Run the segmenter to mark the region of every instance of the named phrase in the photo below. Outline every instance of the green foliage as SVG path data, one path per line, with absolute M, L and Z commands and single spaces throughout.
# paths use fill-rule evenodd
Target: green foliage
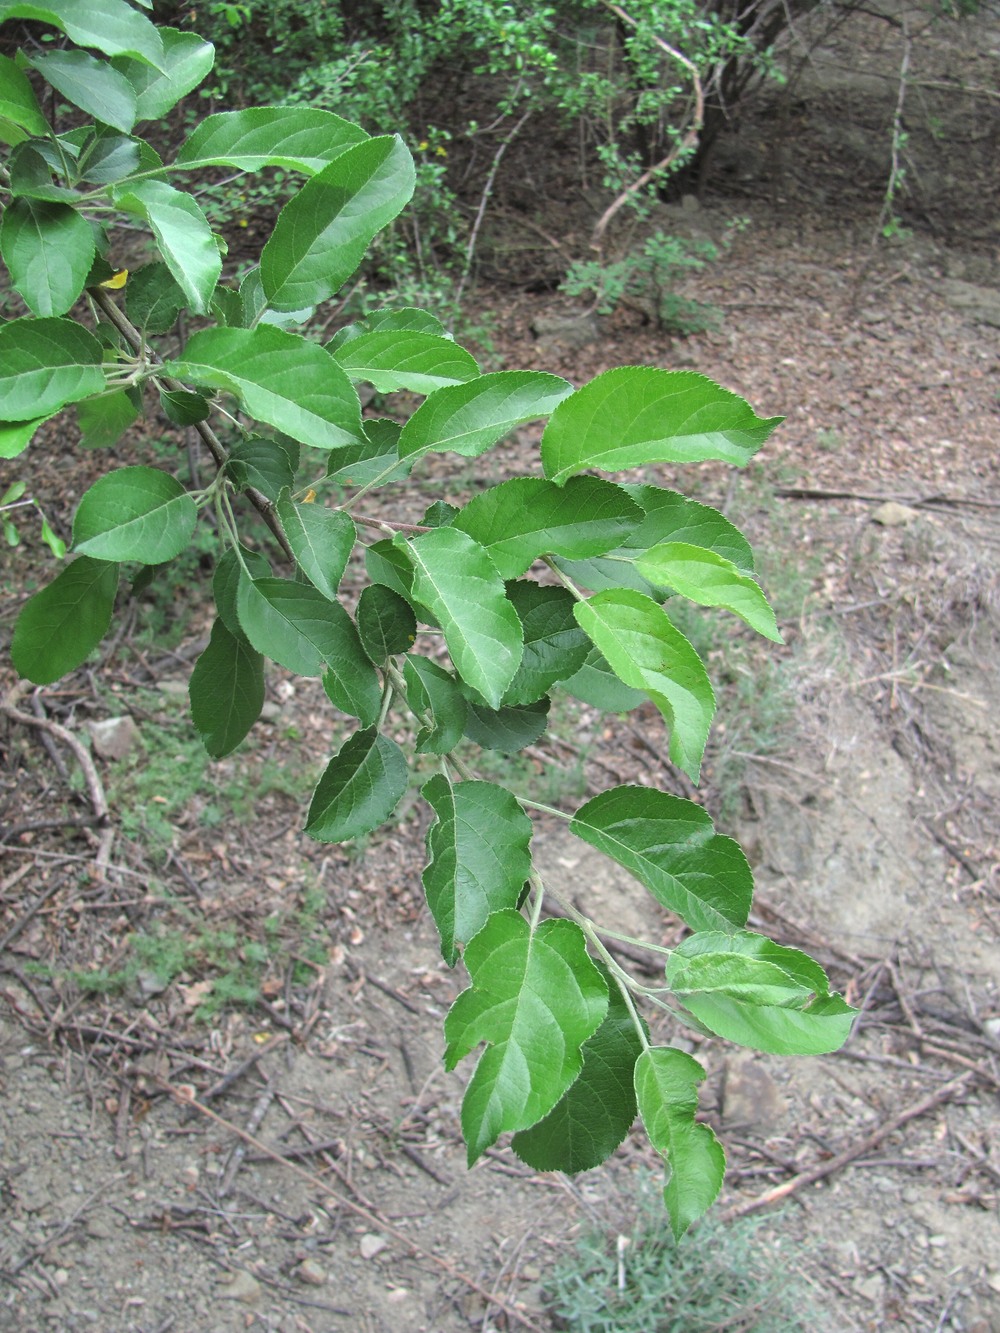
M 571 264 L 561 289 L 571 296 L 591 295 L 597 312 L 608 315 L 624 302 L 650 313 L 659 330 L 685 336 L 717 327 L 722 312 L 709 304 L 679 295 L 675 290 L 679 280 L 719 258 L 720 248 L 708 239 L 690 239 L 657 231 L 644 242 L 641 250 L 614 261 L 584 260 Z
M 256 724 L 270 664 L 321 682 L 338 716 L 333 752 L 313 792 L 305 828 L 318 841 L 364 840 L 394 815 L 418 768 L 430 821 L 425 888 L 447 962 L 465 964 L 471 980 L 444 1021 L 449 1068 L 480 1051 L 461 1109 L 471 1163 L 506 1133 L 534 1165 L 575 1171 L 604 1161 L 639 1113 L 669 1170 L 665 1200 L 678 1237 L 709 1207 L 722 1183 L 723 1149 L 695 1116 L 702 1067 L 678 1048 L 654 1045 L 636 1004 L 648 1000 L 682 1021 L 759 1049 L 787 1053 L 830 1051 L 846 1037 L 852 1014 L 811 959 L 745 930 L 753 887 L 747 860 L 696 803 L 643 787 L 616 786 L 569 815 L 571 831 L 625 868 L 693 932 L 666 957 L 663 988 L 641 986 L 604 944 L 616 932 L 568 901 L 546 919 L 550 890 L 532 865 L 530 795 L 471 772 L 468 743 L 501 755 L 526 749 L 544 732 L 557 690 L 617 711 L 650 698 L 665 717 L 673 762 L 697 779 L 716 703 L 704 660 L 663 608 L 668 597 L 734 615 L 771 640 L 779 637 L 745 538 L 718 512 L 656 485 L 592 477 L 661 463 L 745 465 L 778 424 L 702 375 L 643 366 L 608 370 L 580 388 L 542 371 L 481 371 L 432 314 L 418 309 L 372 312 L 326 341 L 285 327 L 342 295 L 375 236 L 402 211 L 416 180 L 411 155 L 395 134 L 373 136 L 320 108 L 261 107 L 208 116 L 165 163 L 130 129 L 150 111 L 165 115 L 207 69 L 206 44 L 163 34 L 122 0 L 106 0 L 94 18 L 81 4 L 0 6 L 0 13 L 40 19 L 88 48 L 8 67 L 1 124 L 13 148 L 0 175 L 7 273 L 31 313 L 0 325 L 0 385 L 7 422 L 0 435 L 8 453 L 23 451 L 44 419 L 72 407 L 93 444 L 115 437 L 152 400 L 199 434 L 212 465 L 207 485 L 185 485 L 158 465 L 113 467 L 82 496 L 73 523 L 73 560 L 22 608 L 12 640 L 12 663 L 24 678 L 45 685 L 78 668 L 99 647 L 113 617 L 122 570 L 140 569 L 135 586 L 192 549 L 214 552 L 214 628 L 188 682 L 194 729 L 212 759 L 232 753 Z M 488 486 L 460 510 L 442 502 L 403 521 L 365 513 L 365 497 L 444 452 L 477 461 L 519 424 L 543 418 L 538 475 Z M 275 167 L 301 180 L 238 289 L 221 280 L 222 252 L 189 179 L 222 166 L 243 178 Z M 119 774 L 144 819 L 167 822 L 176 802 L 204 782 L 209 758 L 192 747 L 175 759 L 158 747 Z M 519 51 L 529 71 L 546 71 L 547 8 L 490 28 L 484 6 L 472 6 L 498 45 L 473 48 L 485 69 Z M 148 229 L 159 257 L 128 277 L 121 309 L 109 227 L 123 213 Z M 424 398 L 403 423 L 363 416 L 357 382 Z M 88 122 L 63 133 L 44 118 L 33 80 L 44 80 Z M 369 581 L 352 615 L 340 589 L 353 552 L 363 555 Z M 199 318 L 191 336 L 168 331 L 183 312 Z M 230 5 L 223 16 L 239 30 L 252 6 Z M 160 944 L 171 975 L 189 956 Z M 234 977 L 227 995 L 245 995 L 254 977 Z M 24 493 L 13 488 L 2 501 L 5 515 Z M 192 591 L 174 579 L 176 601 Z
M 752 1218 L 725 1225 L 708 1218 L 679 1244 L 663 1226 L 650 1180 L 639 1180 L 637 1214 L 627 1233 L 591 1232 L 579 1242 L 575 1252 L 558 1263 L 548 1281 L 548 1306 L 559 1327 L 578 1333 L 711 1333 L 722 1328 L 734 1333 L 814 1333 L 829 1326 L 796 1271 L 802 1257 L 785 1243 L 778 1247 L 761 1237 L 762 1223 Z

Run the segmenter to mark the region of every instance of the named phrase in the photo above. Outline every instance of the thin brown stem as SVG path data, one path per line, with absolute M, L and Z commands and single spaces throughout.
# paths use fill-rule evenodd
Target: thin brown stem
M 115 304 L 107 292 L 98 287 L 90 290 L 90 294 L 105 315 L 125 339 L 134 352 L 147 351 L 142 335 Z M 295 557 L 278 519 L 274 504 L 268 497 L 254 487 L 247 487 L 244 493 L 261 516 L 289 560 L 294 562 Z M 198 422 L 194 427 L 211 454 L 216 465 L 221 468 L 227 460 L 228 452 L 212 428 L 205 422 Z M 186 387 L 180 381 L 164 376 L 161 381 L 170 391 L 183 391 Z

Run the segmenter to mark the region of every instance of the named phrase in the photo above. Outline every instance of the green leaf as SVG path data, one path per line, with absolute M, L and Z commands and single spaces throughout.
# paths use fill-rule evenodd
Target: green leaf
M 550 700 L 546 697 L 524 706 L 503 706 L 495 710 L 469 699 L 464 734 L 481 747 L 508 754 L 516 752 L 537 741 L 546 729 Z
M 531 822 L 511 793 L 501 786 L 483 781 L 452 782 L 440 773 L 426 783 L 420 791 L 436 816 L 427 833 L 428 864 L 422 877 L 428 904 L 438 929 L 445 961 L 453 967 L 458 957 L 458 946 L 468 944 L 495 911 L 516 907 L 531 869 Z
M 108 63 L 80 50 L 55 50 L 44 54 L 27 57 L 29 62 L 51 86 L 71 103 L 101 123 L 109 125 L 127 134 L 136 121 L 136 94 L 128 80 Z
M 37 421 L 64 406 L 100 392 L 106 384 L 102 368 L 103 350 L 99 341 L 89 332 L 71 320 L 56 318 L 10 320 L 0 326 L 0 401 L 4 415 L 10 421 Z
M 63 170 L 58 155 L 50 141 L 30 140 L 17 146 L 9 156 L 10 191 L 13 196 L 39 199 L 55 202 L 73 202 L 79 199 L 79 191 L 53 183 L 53 170 Z M 73 151 L 67 146 L 64 151 L 72 162 Z M 52 156 L 60 164 L 55 168 L 51 161 Z M 64 144 L 65 140 L 60 136 L 59 143 Z
M 338 602 L 334 607 L 338 629 L 335 644 L 327 649 L 326 668 L 323 677 L 324 690 L 334 706 L 342 712 L 359 719 L 363 727 L 374 726 L 380 717 L 382 702 L 382 691 L 378 675 L 363 648 L 356 626 L 345 609 Z
M 43 423 L 52 418 L 44 416 L 32 421 L 22 422 L 10 422 L 0 421 L 0 458 L 9 459 L 17 456 L 25 450 L 36 432 Z
M 643 512 L 620 486 L 592 477 L 576 478 L 563 488 L 541 478 L 522 477 L 503 482 L 475 496 L 457 515 L 453 526 L 466 532 L 486 548 L 504 579 L 517 578 L 540 556 L 546 552 L 576 559 L 602 553 L 618 545 L 643 518 Z
M 237 607 L 240 625 L 250 642 L 266 656 L 297 674 L 308 677 L 319 677 L 327 667 L 334 669 L 351 650 L 350 640 L 356 637 L 356 630 L 348 614 L 340 604 L 329 600 L 313 586 L 286 579 L 266 577 L 240 580 L 237 592 Z
M 25 74 L 13 60 L 0 54 L 0 117 L 27 131 L 30 135 L 44 137 L 49 133 L 49 126 Z
M 624 684 L 644 690 L 663 714 L 670 728 L 670 758 L 696 782 L 698 777 L 705 744 L 715 707 L 714 694 L 702 661 L 685 637 L 675 628 L 661 607 L 641 593 L 625 589 L 596 593 L 589 601 L 575 604 L 577 620 Z
M 388 540 L 381 540 L 370 545 L 365 552 L 366 571 L 371 582 L 390 588 L 412 604 L 413 567 L 405 551 Z
M 240 547 L 241 560 L 234 549 L 227 549 L 217 564 L 213 577 L 213 595 L 219 615 L 231 635 L 246 639 L 238 615 L 238 591 L 241 580 L 249 578 L 265 578 L 270 576 L 271 568 L 265 557 L 259 553 Z M 249 572 L 244 572 L 244 564 Z
M 170 268 L 164 262 L 154 262 L 143 266 L 130 274 L 125 289 L 126 312 L 133 324 L 146 333 L 159 334 L 168 332 L 175 326 L 178 315 L 188 306 L 188 298 L 175 279 Z
M 709 1209 L 719 1193 L 725 1173 L 725 1153 L 710 1127 L 696 1121 L 698 1084 L 705 1079 L 705 1071 L 693 1057 L 677 1049 L 666 1047 L 652 1047 L 643 1051 L 635 1066 L 635 1087 L 639 1112 L 653 1147 L 666 1159 L 670 1175 L 663 1194 L 676 1241 Z
M 73 547 L 78 552 L 101 560 L 132 561 L 153 565 L 172 559 L 189 546 L 197 518 L 197 509 L 191 497 L 175 478 L 155 468 L 135 466 L 115 470 L 96 481 L 82 497 L 73 521 Z
M 162 257 L 193 311 L 200 314 L 207 313 L 222 268 L 222 257 L 210 226 L 203 212 L 193 198 L 163 181 L 147 180 L 123 186 L 115 195 L 115 202 L 121 209 L 145 220 L 152 230 Z
M 783 641 L 772 610 L 762 590 L 752 577 L 740 573 L 734 564 L 714 552 L 680 542 L 671 542 L 656 546 L 637 559 L 636 564 L 639 573 L 656 585 L 670 587 L 688 599 L 704 606 L 717 606 L 732 611 L 763 636 L 779 643 Z
M 466 382 L 479 376 L 479 368 L 474 358 L 450 339 L 421 332 L 380 331 L 360 334 L 337 350 L 326 344 L 353 381 L 368 381 L 380 394 L 406 389 L 419 394 L 428 394 L 444 386 Z
M 162 118 L 185 96 L 201 83 L 213 67 L 215 59 L 214 47 L 195 33 L 179 31 L 168 27 L 159 27 L 159 32 L 163 45 L 163 56 L 157 69 L 148 64 L 129 57 L 116 57 L 111 63 L 129 81 L 136 93 L 136 119 L 142 121 Z
M 140 412 L 128 391 L 121 390 L 85 400 L 77 405 L 77 416 L 81 434 L 80 445 L 84 448 L 107 448 L 115 444 L 129 427 L 139 418 Z
M 463 957 L 473 984 L 457 998 L 445 1020 L 446 1065 L 450 1070 L 482 1041 L 488 1044 L 466 1089 L 461 1117 L 470 1166 L 504 1133 L 528 1129 L 548 1114 L 576 1079 L 583 1065 L 582 1046 L 602 1023 L 609 1003 L 605 980 L 587 954 L 585 938 L 577 924 L 563 920 L 546 920 L 533 931 L 516 911 L 495 912 L 469 944 Z
M 848 1037 L 857 1012 L 831 991 L 824 970 L 805 954 L 750 932 L 725 933 L 711 931 L 690 936 L 668 958 L 667 979 L 674 994 L 706 1029 L 740 1045 L 774 1054 L 824 1054 L 839 1049 Z
M 320 503 L 294 503 L 288 490 L 284 490 L 277 497 L 276 509 L 281 526 L 301 570 L 313 585 L 329 599 L 335 598 L 357 536 L 355 525 L 348 515 L 340 511 L 330 510 Z
M 97 49 L 110 56 L 124 54 L 158 65 L 163 60 L 163 47 L 156 27 L 124 0 L 60 0 L 54 4 L 24 3 L 19 0 L 3 0 L 0 4 L 0 21 L 15 18 L 31 19 L 57 27 L 78 45 Z
M 385 136 L 352 145 L 303 185 L 281 212 L 261 255 L 260 273 L 269 306 L 276 310 L 294 310 L 323 301 L 334 294 L 358 267 L 374 235 L 400 212 L 413 194 L 415 175 L 411 154 L 399 136 Z
M 399 442 L 400 459 L 428 452 L 451 451 L 469 457 L 478 457 L 518 425 L 548 415 L 572 389 L 566 381 L 548 373 L 528 371 L 500 371 L 480 376 L 471 382 L 438 389 L 417 409 L 403 427 Z
M 344 372 L 323 348 L 299 335 L 264 325 L 255 329 L 210 328 L 197 333 L 187 342 L 182 359 L 165 366 L 163 373 L 237 395 L 250 415 L 309 446 L 326 449 L 364 441 L 359 400 Z
M 625 685 L 612 671 L 603 655 L 596 648 L 592 648 L 580 669 L 573 675 L 560 682 L 560 687 L 574 697 L 604 712 L 615 713 L 624 713 L 639 707 L 648 700 L 644 692 Z
M 253 488 L 259 491 L 271 501 L 275 501 L 280 493 L 289 489 L 294 479 L 294 467 L 288 451 L 276 440 L 260 436 L 253 436 L 232 445 L 226 465 L 226 472 L 238 490 Z
M 188 426 L 197 424 L 207 419 L 210 414 L 210 405 L 208 400 L 199 394 L 183 390 L 160 390 L 159 401 L 165 416 L 175 425 Z
M 369 136 L 359 127 L 327 111 L 304 107 L 260 107 L 211 115 L 201 122 L 177 152 L 174 165 L 189 170 L 200 170 L 208 166 L 228 166 L 244 172 L 256 171 L 269 166 L 304 172 L 311 176 L 319 172 L 353 145 L 368 140 Z
M 360 325 L 348 326 L 355 331 L 351 336 L 359 336 L 363 332 L 414 332 L 444 337 L 448 336 L 444 325 L 438 317 L 429 311 L 414 307 L 402 307 L 395 309 L 386 309 L 373 311 L 364 318 Z
M 408 651 L 413 645 L 416 634 L 416 618 L 412 607 L 403 597 L 384 585 L 372 584 L 362 590 L 357 606 L 357 621 L 361 642 L 369 658 L 377 664 L 382 664 L 389 658 Z
M 41 524 L 41 536 L 55 558 L 60 560 L 65 557 L 67 549 L 65 542 L 54 532 L 46 518 L 42 515 Z
M 328 479 L 350 486 L 361 486 L 377 481 L 383 485 L 403 480 L 410 474 L 414 459 L 398 462 L 398 442 L 401 428 L 398 422 L 385 418 L 367 418 L 362 421 L 362 442 L 335 449 L 330 453 L 327 474 Z
M 553 414 L 540 440 L 543 468 L 550 480 L 560 483 L 572 475 L 593 468 L 616 471 L 657 462 L 699 462 L 715 458 L 736 465 L 745 465 L 783 418 L 759 419 L 745 400 L 694 371 L 666 371 L 654 367 L 622 367 L 602 373 L 563 402 Z
M 88 222 L 74 209 L 65 204 L 17 198 L 5 208 L 0 235 L 0 249 L 14 285 L 34 314 L 40 316 L 61 316 L 72 307 L 83 290 L 95 253 L 94 234 Z
M 522 622 L 524 651 L 518 670 L 504 696 L 504 705 L 520 705 L 533 703 L 543 697 L 553 685 L 575 675 L 582 667 L 591 649 L 590 641 L 576 623 L 573 598 L 566 588 L 539 585 L 529 580 L 507 583 L 507 595 Z
M 678 493 L 650 485 L 628 485 L 621 487 L 645 510 L 645 517 L 627 536 L 622 545 L 602 556 L 570 561 L 557 559 L 557 566 L 579 586 L 597 591 L 626 586 L 663 601 L 669 593 L 667 589 L 658 587 L 639 573 L 636 563 L 642 553 L 655 546 L 668 541 L 684 542 L 709 550 L 730 561 L 743 573 L 752 575 L 754 567 L 753 555 L 749 544 L 737 528 L 714 509 L 686 498 Z
M 427 531 L 408 542 L 398 534 L 393 543 L 406 554 L 414 570 L 413 596 L 431 612 L 443 630 L 447 647 L 460 676 L 482 696 L 492 708 L 497 708 L 518 667 L 523 651 L 521 621 L 505 594 L 503 582 L 485 551 L 466 534 L 449 527 Z
M 636 1116 L 637 1106 L 634 1085 L 635 1063 L 642 1050 L 642 1040 L 620 990 L 599 962 L 608 987 L 609 1007 L 603 1023 L 582 1047 L 583 1065 L 580 1075 L 551 1111 L 540 1123 L 515 1135 L 510 1147 L 524 1162 L 538 1170 L 574 1173 L 595 1168 L 608 1159 L 624 1140 Z
M 624 542 L 624 547 L 643 551 L 665 542 L 682 542 L 709 550 L 730 561 L 744 574 L 754 573 L 754 558 L 749 542 L 733 524 L 714 508 L 690 499 L 677 492 L 651 485 L 627 485 L 623 488 L 643 508 L 645 517 Z
M 77 165 L 77 172 L 80 179 L 92 184 L 105 184 L 118 182 L 140 170 L 142 155 L 141 141 L 126 134 L 113 133 L 109 130 L 101 127 L 92 134 L 81 150 Z
M 318 842 L 340 842 L 365 835 L 384 823 L 405 793 L 408 777 L 406 759 L 396 743 L 372 727 L 353 734 L 329 763 L 314 792 L 305 831 Z
M 11 650 L 13 664 L 20 675 L 40 685 L 53 683 L 83 663 L 108 631 L 118 586 L 119 568 L 117 564 L 81 557 L 72 562 L 46 587 L 31 597 L 22 609 L 15 626 Z
M 436 663 L 415 653 L 407 657 L 403 667 L 409 703 L 417 713 L 427 719 L 417 734 L 415 745 L 415 753 L 447 754 L 458 744 L 464 733 L 467 711 L 467 703 L 454 677 Z
M 753 894 L 753 875 L 741 847 L 732 839 L 716 834 L 710 816 L 698 804 L 664 792 L 639 786 L 622 786 L 608 789 L 578 809 L 570 825 L 571 832 L 623 866 L 640 880 L 664 907 L 673 912 L 694 930 L 729 931 L 746 923 Z
M 208 753 L 214 758 L 221 758 L 237 748 L 259 717 L 265 695 L 263 657 L 246 643 L 242 636 L 234 636 L 218 617 L 214 622 L 209 644 L 197 660 L 189 682 L 189 691 L 192 719 Z

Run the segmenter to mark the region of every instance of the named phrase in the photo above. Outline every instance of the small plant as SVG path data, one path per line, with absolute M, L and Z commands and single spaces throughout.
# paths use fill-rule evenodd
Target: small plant
M 639 252 L 615 261 L 579 261 L 570 267 L 561 289 L 571 296 L 592 294 L 594 310 L 608 315 L 624 302 L 650 313 L 659 330 L 685 336 L 717 327 L 722 317 L 717 307 L 678 294 L 675 288 L 682 277 L 718 259 L 721 249 L 708 239 L 688 239 L 658 231 L 647 239 Z
M 724 1149 L 695 1112 L 704 1068 L 687 1051 L 652 1038 L 639 1006 L 655 1006 L 673 1023 L 776 1054 L 821 1054 L 844 1043 L 855 1015 L 811 957 L 747 929 L 754 881 L 744 854 L 697 803 L 638 784 L 609 788 L 567 815 L 501 783 L 480 779 L 459 748 L 516 753 L 539 739 L 559 691 L 611 712 L 648 698 L 665 720 L 670 760 L 696 783 L 717 703 L 705 662 L 663 608 L 671 596 L 732 613 L 769 641 L 782 639 L 745 538 L 720 512 L 663 487 L 598 477 L 665 463 L 746 465 L 782 419 L 761 419 L 744 399 L 697 373 L 634 365 L 606 371 L 580 387 L 544 371 L 484 371 L 426 309 L 378 310 L 327 338 L 324 318 L 291 332 L 353 279 L 374 238 L 403 212 L 417 175 L 406 144 L 316 108 L 261 106 L 207 116 L 165 162 L 134 127 L 163 117 L 211 71 L 212 49 L 193 34 L 156 26 L 124 0 L 104 0 L 82 24 L 78 4 L 43 9 L 64 45 L 0 57 L 4 133 L 14 142 L 0 167 L 0 255 L 30 315 L 0 323 L 0 455 L 18 457 L 63 409 L 74 408 L 107 440 L 124 437 L 148 400 L 201 437 L 210 477 L 186 487 L 169 471 L 137 463 L 110 469 L 81 496 L 73 521 L 73 559 L 21 608 L 10 650 L 18 674 L 44 686 L 76 670 L 100 648 L 116 610 L 123 571 L 173 562 L 207 531 L 214 553 L 212 634 L 189 679 L 192 725 L 213 760 L 232 754 L 256 724 L 264 702 L 266 661 L 321 683 L 342 724 L 311 799 L 305 830 L 319 842 L 357 842 L 389 821 L 411 784 L 411 760 L 434 767 L 421 789 L 429 820 L 424 888 L 447 964 L 464 963 L 470 980 L 444 1020 L 447 1068 L 479 1052 L 461 1107 L 470 1165 L 507 1133 L 515 1152 L 537 1169 L 587 1170 L 611 1156 L 639 1115 L 670 1172 L 663 1195 L 678 1238 L 710 1207 L 723 1183 Z M 557 897 L 533 863 L 531 810 L 563 818 L 573 836 L 619 863 L 690 931 L 664 958 L 663 984 L 652 988 L 631 975 L 607 946 L 620 932 Z M 186 181 L 223 168 L 250 176 L 274 168 L 302 177 L 239 286 L 224 280 L 220 243 Z M 535 473 L 487 485 L 460 508 L 438 500 L 425 513 L 373 512 L 367 498 L 443 453 L 478 460 L 519 426 L 544 419 Z M 123 216 L 151 233 L 161 257 L 129 274 L 114 262 L 112 223 Z M 363 414 L 356 383 L 421 400 L 403 422 Z M 72 128 L 61 131 L 42 109 L 32 78 L 75 107 Z M 362 555 L 368 579 L 352 614 L 339 594 L 352 552 Z M 202 780 L 189 755 L 150 778 L 169 806 L 178 772 Z M 262 955 L 243 946 L 251 977 L 230 974 L 229 998 L 245 998 Z M 206 960 L 241 947 L 236 933 L 200 945 Z
M 816 1333 L 828 1326 L 793 1267 L 786 1248 L 785 1257 L 774 1244 L 762 1245 L 760 1237 L 761 1223 L 753 1218 L 726 1224 L 707 1219 L 688 1237 L 678 1243 L 660 1224 L 655 1195 L 647 1178 L 637 1188 L 639 1207 L 629 1235 L 593 1232 L 579 1242 L 575 1252 L 557 1264 L 548 1282 L 547 1307 L 559 1326 L 573 1333 L 712 1333 L 723 1329 L 731 1333 Z

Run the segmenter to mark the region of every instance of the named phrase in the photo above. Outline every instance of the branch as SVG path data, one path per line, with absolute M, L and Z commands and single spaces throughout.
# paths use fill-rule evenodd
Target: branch
M 142 335 L 115 304 L 106 291 L 98 287 L 89 290 L 90 294 L 107 317 L 136 353 L 140 352 L 146 347 Z M 295 558 L 277 518 L 274 505 L 269 498 L 256 488 L 248 487 L 243 492 L 260 515 L 290 561 L 294 562 Z M 228 452 L 212 428 L 205 422 L 198 422 L 194 427 L 210 452 L 218 468 L 224 467 L 228 457 Z M 185 387 L 180 381 L 162 376 L 163 384 L 172 391 L 184 391 Z M 154 361 L 161 361 L 153 354 Z
M 972 1073 L 967 1073 L 943 1085 L 859 1140 L 854 1145 L 817 1166 L 799 1174 L 759 1196 L 729 1208 L 720 1220 L 727 1223 L 740 1217 L 748 1215 L 781 1201 L 802 1188 L 834 1173 L 880 1143 L 896 1130 L 967 1089 L 972 1079 Z
M 501 143 L 496 152 L 483 189 L 479 206 L 469 238 L 463 273 L 454 297 L 456 307 L 460 307 L 464 289 L 469 276 L 478 235 L 492 191 L 495 178 L 504 154 L 531 114 L 530 110 L 525 111 Z
M 109 809 L 101 780 L 91 756 L 83 744 L 70 731 L 46 717 L 37 717 L 21 711 L 16 707 L 16 702 L 25 687 L 25 682 L 19 682 L 0 703 L 0 712 L 18 724 L 39 729 L 59 740 L 71 750 L 83 773 L 96 822 L 103 830 L 99 841 L 96 862 L 99 880 L 104 880 L 108 866 L 115 831 L 109 822 Z
M 664 53 L 684 67 L 691 77 L 694 93 L 695 104 L 692 122 L 683 137 L 662 160 L 645 172 L 622 192 L 604 212 L 594 228 L 591 241 L 591 248 L 599 252 L 602 248 L 604 234 L 613 217 L 630 199 L 686 152 L 696 147 L 704 121 L 704 91 L 698 70 L 693 62 L 659 36 L 652 34 L 652 39 Z M 600 0 L 601 4 L 625 23 L 637 30 L 640 24 L 612 0 Z

